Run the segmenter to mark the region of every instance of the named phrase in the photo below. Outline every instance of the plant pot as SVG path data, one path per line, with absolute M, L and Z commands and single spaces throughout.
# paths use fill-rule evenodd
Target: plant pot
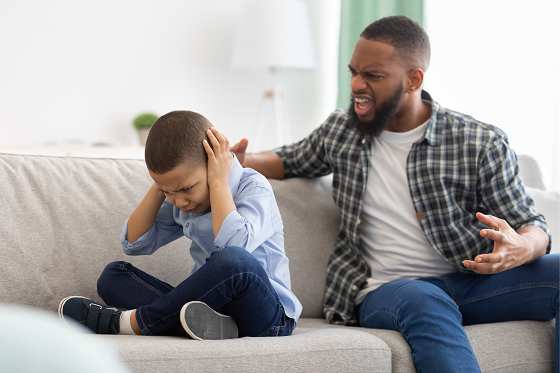
M 139 128 L 138 131 L 138 133 L 141 145 L 144 146 L 145 146 L 146 142 L 150 129 L 151 128 Z

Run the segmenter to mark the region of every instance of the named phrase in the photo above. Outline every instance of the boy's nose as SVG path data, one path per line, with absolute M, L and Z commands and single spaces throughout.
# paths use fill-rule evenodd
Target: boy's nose
M 180 208 L 187 208 L 190 203 L 190 201 L 184 198 L 176 198 L 175 201 L 175 205 Z

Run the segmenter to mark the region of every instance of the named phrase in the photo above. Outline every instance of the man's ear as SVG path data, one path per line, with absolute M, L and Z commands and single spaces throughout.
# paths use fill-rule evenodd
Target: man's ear
M 424 73 L 422 69 L 418 68 L 412 70 L 407 74 L 408 76 L 406 93 L 413 93 L 421 89 L 423 81 L 424 75 Z

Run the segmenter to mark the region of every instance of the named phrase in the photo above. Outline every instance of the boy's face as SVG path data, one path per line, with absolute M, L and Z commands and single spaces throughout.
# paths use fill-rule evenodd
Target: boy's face
M 210 207 L 210 198 L 209 189 L 207 181 L 207 167 L 204 165 L 194 169 L 191 169 L 186 166 L 181 165 L 170 171 L 163 174 L 156 174 L 148 170 L 151 176 L 160 190 L 164 193 L 169 202 L 183 211 L 187 213 L 202 213 Z

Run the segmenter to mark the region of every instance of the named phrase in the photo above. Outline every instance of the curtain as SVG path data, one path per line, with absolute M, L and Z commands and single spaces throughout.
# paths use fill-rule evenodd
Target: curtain
M 405 15 L 418 22 L 423 25 L 423 0 L 341 0 L 341 17 L 339 51 L 338 86 L 337 108 L 346 108 L 350 103 L 350 74 L 348 70 L 348 66 L 356 43 L 361 33 L 368 25 L 376 20 L 386 16 L 397 15 Z

